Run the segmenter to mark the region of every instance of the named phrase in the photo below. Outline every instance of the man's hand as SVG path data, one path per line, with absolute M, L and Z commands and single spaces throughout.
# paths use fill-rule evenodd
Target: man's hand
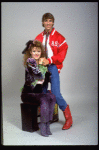
M 43 64 L 45 66 L 49 64 L 49 61 L 45 58 L 44 57 L 42 65 Z
M 45 58 L 40 58 L 39 60 L 39 64 L 43 64 L 43 59 Z
M 49 61 L 44 57 L 45 58 L 40 58 L 39 63 L 40 64 L 41 64 L 45 66 L 49 64 Z

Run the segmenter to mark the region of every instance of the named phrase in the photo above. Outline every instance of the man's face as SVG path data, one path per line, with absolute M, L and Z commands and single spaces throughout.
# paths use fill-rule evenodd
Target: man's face
M 49 33 L 52 29 L 53 25 L 54 24 L 52 19 L 48 19 L 44 20 L 43 24 L 45 28 L 45 29 L 48 33 L 49 30 Z

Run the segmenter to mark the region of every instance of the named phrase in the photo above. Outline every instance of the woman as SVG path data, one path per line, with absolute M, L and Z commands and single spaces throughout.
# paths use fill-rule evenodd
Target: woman
M 45 55 L 45 52 L 43 46 L 40 41 L 35 40 L 33 41 L 29 41 L 26 43 L 26 47 L 22 53 L 24 54 L 24 64 L 26 72 L 25 82 L 24 86 L 22 90 L 21 98 L 23 102 L 27 101 L 28 98 L 29 102 L 34 102 L 35 100 L 39 102 L 40 102 L 41 113 L 41 117 L 40 118 L 41 122 L 39 125 L 39 127 L 41 131 L 41 135 L 47 137 L 47 136 L 52 134 L 50 131 L 50 120 L 52 120 L 54 108 L 56 102 L 56 98 L 55 97 L 52 93 L 48 93 L 44 94 L 42 88 L 49 80 L 50 74 L 48 71 L 46 66 L 43 66 L 42 61 L 42 56 L 44 59 Z

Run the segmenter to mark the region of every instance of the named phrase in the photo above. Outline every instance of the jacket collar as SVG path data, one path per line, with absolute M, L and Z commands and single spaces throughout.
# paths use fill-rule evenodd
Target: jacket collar
M 55 30 L 54 26 L 51 32 L 49 32 L 50 35 L 54 35 L 55 31 Z M 43 37 L 46 33 L 46 32 L 44 29 L 43 33 Z
M 55 28 L 53 28 L 51 34 L 52 35 L 54 35 L 55 31 Z

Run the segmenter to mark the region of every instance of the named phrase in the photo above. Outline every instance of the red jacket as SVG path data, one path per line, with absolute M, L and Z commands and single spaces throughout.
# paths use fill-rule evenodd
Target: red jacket
M 66 40 L 60 33 L 55 30 L 55 28 L 53 28 L 48 38 L 47 42 L 48 56 L 49 64 L 53 63 L 54 64 L 57 66 L 59 73 L 61 68 L 62 70 L 63 64 L 63 62 L 65 58 L 67 52 L 68 46 L 66 42 Z M 40 33 L 35 39 L 40 40 L 38 41 L 42 42 L 43 45 L 45 45 L 46 35 L 44 35 L 44 31 Z

